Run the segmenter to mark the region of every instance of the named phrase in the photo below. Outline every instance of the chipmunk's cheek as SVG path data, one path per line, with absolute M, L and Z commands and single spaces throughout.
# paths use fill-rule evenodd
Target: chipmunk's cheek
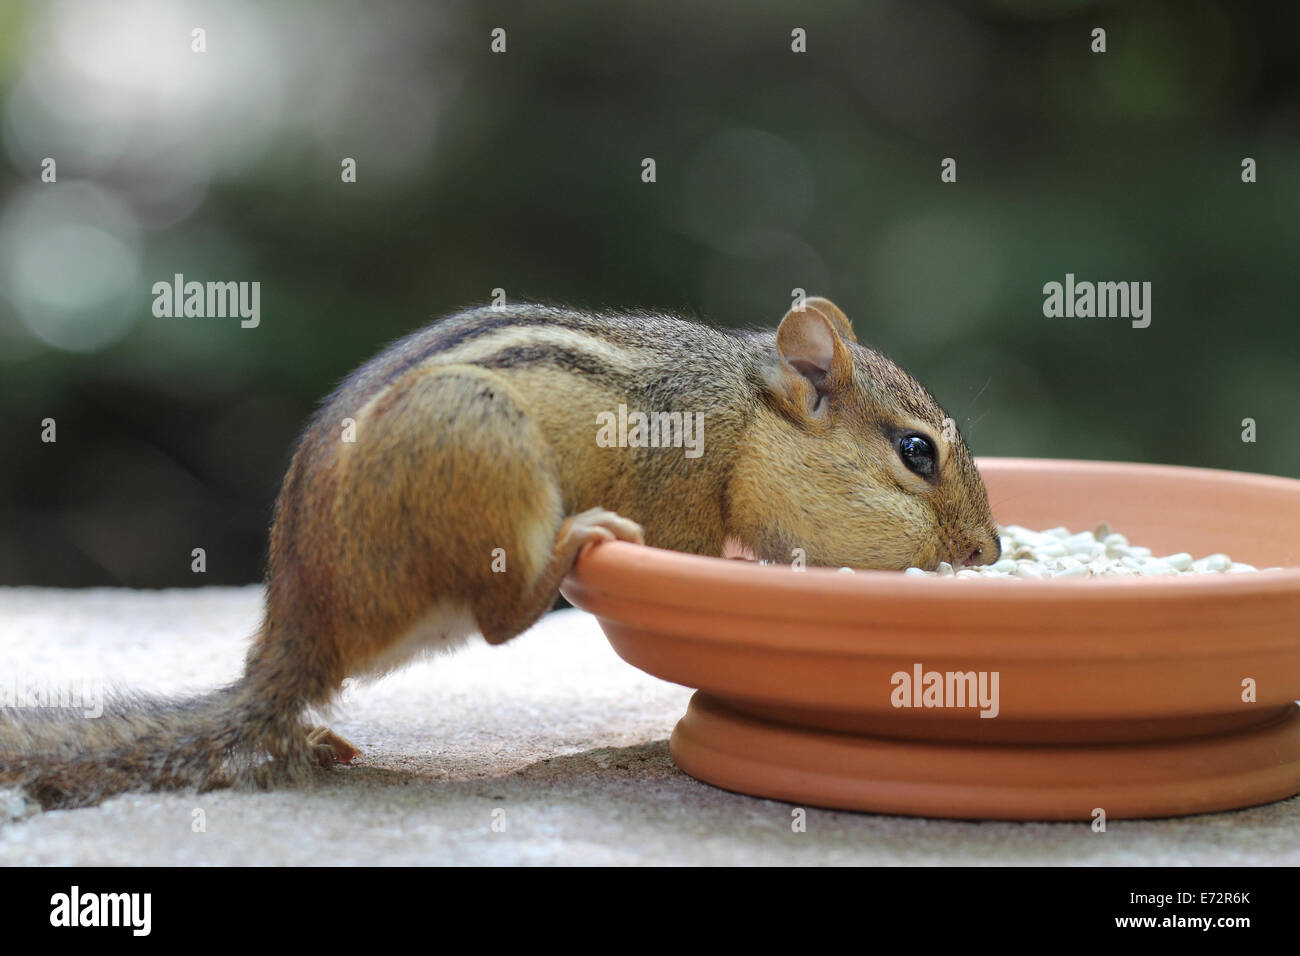
M 929 571 L 936 570 L 938 563 L 938 559 L 933 556 L 924 556 L 919 554 L 913 556 L 911 559 L 902 564 L 898 570 L 905 570 L 912 567 L 918 568 Z
M 931 571 L 936 570 L 940 562 L 945 559 L 937 545 L 933 545 L 928 547 L 914 557 L 911 563 L 904 567 L 911 566 L 918 567 L 924 570 Z
M 908 509 L 906 517 L 895 517 L 895 533 L 889 537 L 887 546 L 883 550 L 889 557 L 878 566 L 894 570 L 904 570 L 910 567 L 917 567 L 927 570 L 934 570 L 943 557 L 940 535 L 927 508 L 923 510 L 913 507 Z

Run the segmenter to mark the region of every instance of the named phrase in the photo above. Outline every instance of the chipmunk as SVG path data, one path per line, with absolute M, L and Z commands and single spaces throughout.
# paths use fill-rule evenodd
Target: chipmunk
M 277 501 L 270 539 L 265 612 L 239 681 L 193 701 L 126 700 L 97 720 L 11 712 L 0 718 L 0 780 L 17 781 L 45 808 L 85 806 L 129 790 L 301 781 L 316 764 L 348 761 L 358 753 L 346 740 L 307 723 L 306 714 L 329 703 L 347 677 L 382 674 L 423 652 L 450 649 L 478 631 L 492 645 L 515 638 L 554 605 L 560 584 L 585 544 L 616 539 L 715 557 L 733 540 L 764 561 L 786 561 L 800 547 L 808 564 L 883 569 L 991 563 L 999 557 L 999 538 L 981 478 L 959 433 L 926 388 L 882 354 L 858 343 L 845 313 L 825 298 L 808 298 L 773 330 L 726 332 L 675 317 L 644 313 L 601 315 L 537 305 L 480 308 L 462 312 L 400 340 L 357 370 L 325 401 L 298 443 Z M 604 447 L 595 440 L 599 418 L 622 405 L 649 412 L 703 413 L 704 441 L 696 458 L 675 447 Z

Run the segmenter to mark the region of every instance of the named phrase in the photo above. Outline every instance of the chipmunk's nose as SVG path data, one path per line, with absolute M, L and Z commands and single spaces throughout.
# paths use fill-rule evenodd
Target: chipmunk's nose
M 969 549 L 959 560 L 955 567 L 970 567 L 993 564 L 1000 558 L 1001 553 L 1000 536 L 994 532 L 988 534 L 973 545 Z

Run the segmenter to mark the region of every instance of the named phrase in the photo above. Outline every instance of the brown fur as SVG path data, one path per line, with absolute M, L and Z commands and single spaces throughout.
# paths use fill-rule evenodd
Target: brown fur
M 789 312 L 778 331 L 727 334 L 665 315 L 599 316 L 532 305 L 466 312 L 403 339 L 358 370 L 328 399 L 300 440 L 277 503 L 271 535 L 265 615 L 239 683 L 192 703 L 126 702 L 111 716 L 78 724 L 14 714 L 0 717 L 0 779 L 18 780 L 47 807 L 86 805 L 128 788 L 214 787 L 230 781 L 303 780 L 313 763 L 351 755 L 350 744 L 308 728 L 303 714 L 330 701 L 346 676 L 382 671 L 423 650 L 454 646 L 464 617 L 493 644 L 510 640 L 547 611 L 583 543 L 617 537 L 688 552 L 719 556 L 728 538 L 747 545 L 761 558 L 788 562 L 799 547 L 810 564 L 886 568 L 997 558 L 997 539 L 982 483 L 960 435 L 944 441 L 944 412 L 923 387 L 884 356 L 858 344 L 846 316 L 826 299 L 809 299 L 807 309 Z M 678 448 L 609 448 L 596 444 L 596 416 L 623 404 L 633 410 L 705 412 L 704 454 L 691 460 Z M 929 482 L 903 468 L 892 442 L 900 429 L 928 434 L 940 452 L 939 477 Z M 344 419 L 355 422 L 356 442 L 342 441 Z

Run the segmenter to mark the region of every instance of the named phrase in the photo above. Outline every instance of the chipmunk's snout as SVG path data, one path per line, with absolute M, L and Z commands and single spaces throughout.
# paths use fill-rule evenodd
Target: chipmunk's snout
M 952 564 L 955 568 L 970 567 L 993 564 L 1001 557 L 1000 537 L 995 528 L 962 548 L 954 549 Z

